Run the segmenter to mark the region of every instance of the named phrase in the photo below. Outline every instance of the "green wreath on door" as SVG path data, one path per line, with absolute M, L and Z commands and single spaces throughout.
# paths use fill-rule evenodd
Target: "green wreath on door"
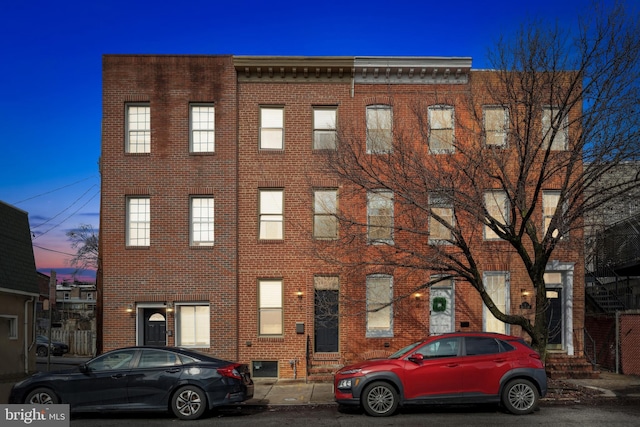
M 432 303 L 432 308 L 433 312 L 444 312 L 446 309 L 447 303 L 447 299 L 443 297 L 434 297 Z

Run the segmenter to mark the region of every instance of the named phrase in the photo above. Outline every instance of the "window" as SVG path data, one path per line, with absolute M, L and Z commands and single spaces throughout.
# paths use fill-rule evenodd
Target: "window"
M 543 150 L 548 148 L 553 151 L 563 151 L 567 149 L 568 131 L 568 116 L 560 117 L 560 109 L 556 107 L 543 107 L 542 124 Z
M 465 337 L 466 351 L 466 355 L 469 356 L 479 355 L 496 354 L 500 353 L 502 351 L 500 346 L 499 341 L 492 338 L 478 337 Z
M 505 147 L 507 143 L 507 135 L 509 124 L 509 120 L 508 109 L 498 106 L 483 106 L 483 114 L 485 134 L 485 142 L 487 146 Z
M 129 153 L 150 153 L 150 138 L 151 134 L 150 127 L 150 109 L 149 105 L 137 104 L 127 105 L 126 136 L 126 151 Z
M 172 366 L 176 366 L 181 365 L 181 362 L 174 353 L 172 353 L 165 351 L 153 349 L 143 349 L 141 353 L 140 360 L 138 364 L 138 368 L 164 368 Z
M 193 197 L 191 200 L 191 244 L 194 246 L 214 246 L 214 197 Z
M 509 288 L 508 273 L 504 272 L 487 272 L 484 276 L 484 285 L 487 292 L 498 310 L 505 314 L 509 314 Z M 484 332 L 493 332 L 507 334 L 509 333 L 509 326 L 496 318 L 484 304 L 483 308 L 484 314 Z
M 337 190 L 316 190 L 314 193 L 314 237 L 320 239 L 336 239 L 338 234 L 337 207 Z
M 416 354 L 422 354 L 424 358 L 456 357 L 458 356 L 460 348 L 460 338 L 445 338 L 430 343 L 422 347 L 416 351 Z
M 7 322 L 7 327 L 6 329 L 8 333 L 7 338 L 11 340 L 14 340 L 18 338 L 18 317 L 11 315 L 0 315 L 0 322 Z
M 384 191 L 370 191 L 368 194 L 368 240 L 373 243 L 393 243 L 393 193 L 390 191 Z
M 506 192 L 499 190 L 493 190 L 485 192 L 484 199 L 485 208 L 489 217 L 487 221 L 495 222 L 505 226 L 509 224 L 509 217 L 508 213 L 509 207 L 509 203 Z M 493 240 L 500 239 L 498 235 L 489 226 L 485 224 L 484 229 L 484 238 L 487 240 Z
M 337 110 L 334 108 L 315 108 L 313 112 L 313 148 L 317 150 L 320 149 L 325 149 L 334 150 L 336 147 L 336 116 Z
M 191 152 L 196 153 L 215 152 L 215 111 L 213 105 L 195 104 L 190 106 L 190 122 Z
M 282 280 L 260 280 L 258 285 L 259 301 L 259 335 L 283 335 L 283 285 Z
M 392 312 L 392 304 L 393 286 L 392 277 L 387 275 L 373 275 L 367 277 L 366 290 L 367 318 L 367 328 L 366 337 L 393 337 Z
M 147 196 L 143 198 L 129 198 L 127 202 L 127 246 L 150 246 L 150 200 Z
M 429 219 L 429 244 L 445 244 L 451 241 L 453 237 L 452 231 L 444 224 L 434 217 L 437 216 L 453 227 L 454 221 L 454 210 L 450 200 L 446 197 L 440 194 L 429 194 L 429 201 L 431 213 Z
M 261 107 L 260 138 L 260 149 L 271 149 L 280 150 L 284 149 L 284 109 L 281 107 Z
M 366 120 L 367 132 L 366 141 L 368 153 L 389 153 L 392 149 L 392 111 L 390 106 L 386 105 L 376 105 L 367 107 L 366 112 Z
M 176 322 L 177 333 L 176 342 L 177 346 L 207 348 L 210 346 L 210 308 L 208 304 L 181 304 L 177 305 Z
M 552 220 L 556 212 L 558 206 L 560 202 L 560 191 L 543 191 L 542 205 L 543 209 L 543 234 L 546 234 L 549 229 Z M 556 224 L 556 228 L 552 232 L 552 237 L 557 237 L 561 231 L 558 230 L 558 228 L 562 229 L 562 218 L 560 218 L 560 224 Z M 563 211 L 567 210 L 563 205 Z
M 259 239 L 283 239 L 283 223 L 284 219 L 283 214 L 283 190 L 260 190 L 260 216 L 259 220 L 260 222 Z
M 136 349 L 126 349 L 118 351 L 111 352 L 98 357 L 87 363 L 88 371 L 101 371 L 124 370 L 129 369 L 132 361 L 137 351 Z
M 454 151 L 454 108 L 450 106 L 433 106 L 428 108 L 429 116 L 429 148 L 432 153 L 444 153 Z

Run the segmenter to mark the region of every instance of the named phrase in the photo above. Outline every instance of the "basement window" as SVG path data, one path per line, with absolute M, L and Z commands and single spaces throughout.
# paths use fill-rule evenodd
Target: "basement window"
M 278 361 L 252 361 L 252 377 L 257 378 L 278 378 Z

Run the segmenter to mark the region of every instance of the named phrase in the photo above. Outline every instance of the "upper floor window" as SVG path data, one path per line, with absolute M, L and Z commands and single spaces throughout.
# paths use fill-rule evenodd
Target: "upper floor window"
M 366 280 L 366 302 L 367 318 L 366 333 L 367 337 L 389 337 L 393 336 L 393 312 L 392 308 L 393 288 L 393 280 L 392 276 L 386 275 L 369 275 Z
M 215 110 L 213 105 L 199 104 L 194 104 L 190 106 L 190 125 L 191 147 L 191 152 L 196 153 L 215 152 Z
M 176 319 L 176 326 L 177 330 L 176 337 L 176 345 L 185 347 L 208 348 L 210 345 L 210 308 L 207 302 L 202 304 L 181 304 L 177 306 Z
M 453 234 L 451 229 L 446 225 L 453 226 L 454 222 L 454 209 L 450 199 L 441 194 L 429 194 L 429 202 L 431 214 L 429 218 L 429 244 L 446 244 L 452 240 Z M 441 221 L 445 221 L 444 225 Z M 436 216 L 440 218 L 439 220 Z
M 505 226 L 509 224 L 509 203 L 507 193 L 502 190 L 491 190 L 484 193 L 484 203 L 486 211 L 489 217 L 486 221 L 492 221 L 495 223 L 501 224 Z M 492 240 L 501 239 L 498 235 L 489 225 L 485 224 L 484 229 L 484 238 L 487 240 Z
M 126 152 L 131 153 L 150 153 L 150 138 L 151 134 L 150 127 L 150 108 L 148 104 L 129 104 L 126 109 Z
M 547 234 L 553 218 L 558 208 L 560 202 L 561 192 L 559 191 L 545 191 L 543 193 L 542 203 L 543 211 L 543 234 Z M 563 228 L 562 220 L 562 216 L 552 232 L 552 237 L 557 237 L 563 230 L 558 230 Z M 563 214 L 566 209 L 563 205 Z
M 368 153 L 387 153 L 392 151 L 392 110 L 390 105 L 375 105 L 367 107 L 366 112 L 366 124 L 367 130 L 366 141 Z
M 260 225 L 259 233 L 260 239 L 283 239 L 283 226 L 284 219 L 283 210 L 284 192 L 281 189 L 259 190 L 260 199 L 259 214 L 260 216 L 259 221 Z
M 150 246 L 150 199 L 147 197 L 132 197 L 127 199 L 127 246 Z
M 334 150 L 336 147 L 336 108 L 322 107 L 318 107 L 313 109 L 313 148 L 317 150 L 320 149 L 327 149 Z
M 321 239 L 333 239 L 337 238 L 338 234 L 337 207 L 337 190 L 316 190 L 314 193 L 314 237 Z
M 272 280 L 260 280 L 258 284 L 259 314 L 258 312 L 259 331 L 259 335 L 283 335 L 283 284 L 282 280 Z
M 214 246 L 214 197 L 191 197 L 191 244 L 194 246 Z
M 561 113 L 559 108 L 548 106 L 543 108 L 542 119 L 543 150 L 548 148 L 553 151 L 562 151 L 567 150 L 568 132 L 568 118 L 565 114 L 563 117 L 558 117 Z
M 454 108 L 451 106 L 433 106 L 428 108 L 429 116 L 429 148 L 432 153 L 444 153 L 454 151 Z
M 507 138 L 509 122 L 509 110 L 500 106 L 483 106 L 483 115 L 485 135 L 485 142 L 487 146 L 501 147 L 505 147 L 507 143 Z
M 261 107 L 260 128 L 260 149 L 267 149 L 280 150 L 284 149 L 284 108 L 280 107 Z
M 393 209 L 393 192 L 381 190 L 379 191 L 369 191 L 368 196 L 367 212 L 368 220 L 368 241 L 374 243 L 393 243 Z

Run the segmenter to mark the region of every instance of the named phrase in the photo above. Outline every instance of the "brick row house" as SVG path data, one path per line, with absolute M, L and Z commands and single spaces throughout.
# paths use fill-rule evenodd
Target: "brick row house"
M 102 190 L 100 234 L 99 309 L 102 314 L 101 342 L 103 351 L 127 345 L 175 345 L 191 347 L 250 364 L 254 377 L 311 378 L 315 373 L 366 357 L 385 355 L 424 336 L 458 330 L 483 330 L 523 335 L 519 327 L 501 323 L 486 309 L 477 291 L 462 280 L 444 278 L 429 288 L 419 286 L 438 276 L 438 272 L 360 263 L 355 269 L 355 258 L 373 258 L 400 242 L 409 219 L 403 215 L 401 200 L 385 189 L 358 192 L 358 186 L 327 170 L 327 164 L 342 140 L 362 140 L 366 159 L 383 157 L 394 135 L 417 114 L 416 101 L 426 102 L 424 116 L 430 139 L 439 146 L 428 153 L 439 165 L 448 153 L 447 138 L 464 139 L 472 127 L 468 99 L 482 99 L 481 86 L 473 83 L 491 78 L 491 72 L 471 70 L 471 58 L 397 57 L 359 58 L 347 57 L 185 56 L 106 55 L 103 60 L 103 131 L 101 164 Z M 559 247 L 545 274 L 549 300 L 553 307 L 551 348 L 568 356 L 581 356 L 584 315 L 583 257 L 580 245 Z M 498 305 L 508 314 L 531 310 L 532 285 L 518 258 L 498 249 L 503 242 L 479 228 L 484 250 L 479 258 L 485 285 Z M 449 238 L 447 229 L 428 221 L 430 245 Z M 498 191 L 487 191 L 483 197 L 490 210 L 506 209 Z M 548 191 L 538 215 L 546 227 L 555 193 Z M 504 121 L 504 110 L 493 106 L 482 110 L 487 123 Z M 438 205 L 438 216 L 454 218 L 451 207 Z M 497 141 L 502 138 L 501 125 L 486 131 Z M 341 218 L 342 212 L 360 220 L 349 223 Z M 348 231 L 357 224 L 363 239 Z M 574 230 L 571 241 L 581 240 L 581 233 Z M 425 198 L 436 204 L 436 193 Z

